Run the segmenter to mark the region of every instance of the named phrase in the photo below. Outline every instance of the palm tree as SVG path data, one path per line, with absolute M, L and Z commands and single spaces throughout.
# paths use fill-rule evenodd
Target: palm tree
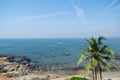
M 84 48 L 80 55 L 79 62 L 78 60 L 78 65 L 85 60 L 87 61 L 86 65 L 85 66 L 85 72 L 88 72 L 86 71 L 91 70 L 92 72 L 92 76 L 93 80 L 97 80 L 98 77 L 97 76 L 99 72 L 100 80 L 102 80 L 102 69 L 106 69 L 106 70 L 110 71 L 110 67 L 112 66 L 116 66 L 115 62 L 112 60 L 112 58 L 114 55 L 114 50 L 113 52 L 112 48 L 108 47 L 107 45 L 103 45 L 102 40 L 103 40 L 107 39 L 103 37 L 101 35 L 97 40 L 94 38 L 93 37 L 89 39 L 85 39 L 89 44 L 89 46 L 86 46 L 85 49 Z

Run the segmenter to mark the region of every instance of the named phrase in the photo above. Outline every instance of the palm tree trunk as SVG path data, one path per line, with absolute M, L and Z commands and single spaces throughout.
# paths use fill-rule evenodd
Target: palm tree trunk
M 95 80 L 97 80 L 97 66 L 95 69 Z
M 93 68 L 92 71 L 92 79 L 95 80 L 94 77 L 95 79 L 94 74 L 95 76 L 94 70 Z
M 102 80 L 102 70 L 99 63 L 98 64 L 98 68 L 100 79 L 101 80 Z
M 102 71 L 101 67 L 99 67 L 100 71 L 100 80 L 102 80 Z

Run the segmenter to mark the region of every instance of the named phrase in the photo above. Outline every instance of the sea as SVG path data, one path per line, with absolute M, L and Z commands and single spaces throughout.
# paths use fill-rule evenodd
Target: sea
M 50 38 L 48 39 L 0 39 L 0 54 L 14 55 L 15 56 L 24 55 L 31 59 L 32 60 L 37 62 L 40 63 L 48 65 L 54 64 L 58 64 L 58 63 L 60 64 L 72 66 L 77 65 L 77 62 L 79 58 L 80 54 L 80 53 L 84 48 L 84 47 L 88 45 L 88 44 L 85 40 L 84 38 Z M 103 41 L 103 43 L 108 45 L 112 48 L 114 49 L 115 53 L 116 53 L 120 54 L 120 38 L 108 38 L 107 40 Z M 69 53 L 71 55 L 65 55 Z

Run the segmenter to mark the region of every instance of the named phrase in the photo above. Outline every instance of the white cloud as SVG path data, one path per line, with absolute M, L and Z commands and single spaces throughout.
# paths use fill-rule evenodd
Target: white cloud
M 118 5 L 112 9 L 108 11 L 108 14 L 111 14 L 113 16 L 111 17 L 118 18 L 120 17 L 120 4 Z
M 110 4 L 104 9 L 103 10 L 98 16 L 101 16 L 102 15 L 112 7 L 118 0 L 114 0 L 110 3 L 112 4 Z
M 36 15 L 26 16 L 21 16 L 10 19 L 9 19 L 6 21 L 4 21 L 0 22 L 1 25 L 9 25 L 14 23 L 15 24 L 26 22 L 28 21 L 29 23 L 29 21 L 38 20 L 36 21 L 40 20 L 52 18 L 57 17 L 69 15 L 70 13 L 66 11 L 62 11 L 64 12 L 53 12 L 45 14 Z
M 85 21 L 86 20 L 86 16 L 84 10 L 75 4 L 73 0 L 71 0 L 72 5 L 75 10 L 78 17 L 81 21 Z
M 53 13 L 48 13 L 48 14 L 33 16 L 35 15 L 31 16 L 24 16 L 21 18 L 17 18 L 19 19 L 26 20 L 39 19 L 51 18 L 52 17 L 63 16 L 69 14 L 68 12 L 51 12 Z
M 9 24 L 7 25 L 11 24 L 15 23 L 13 24 L 17 23 L 15 24 L 19 23 L 33 20 L 40 20 L 53 18 L 67 15 L 70 13 L 68 12 L 62 11 L 64 12 L 53 12 L 45 14 L 34 15 L 28 16 L 24 15 L 26 16 L 20 16 L 10 19 L 7 20 L 9 21 L 3 21 L 2 24 Z M 0 22 L 0 24 L 1 24 L 1 23 Z

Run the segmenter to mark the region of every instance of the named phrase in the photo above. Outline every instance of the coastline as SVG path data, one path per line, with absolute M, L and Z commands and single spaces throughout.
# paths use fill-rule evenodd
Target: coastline
M 77 73 L 73 75 L 66 75 L 62 74 L 66 72 L 62 71 L 58 71 L 57 73 L 53 72 L 48 72 L 40 74 L 38 73 L 35 74 L 35 73 L 27 75 L 14 78 L 9 78 L 4 76 L 0 76 L 0 80 L 31 80 L 35 78 L 37 78 L 41 80 L 47 80 L 49 78 L 51 80 L 64 80 L 74 76 L 77 77 L 75 76 L 82 77 L 89 77 L 88 74 L 84 74 L 82 73 L 83 71 L 84 70 L 80 71 L 77 71 Z M 120 80 L 120 73 L 119 75 L 120 71 L 120 70 L 118 71 L 117 71 L 105 72 L 107 71 L 103 72 L 103 80 Z
M 88 77 L 86 78 L 91 79 L 91 75 L 89 71 L 89 73 L 84 73 L 84 70 L 67 70 L 69 71 L 63 70 L 60 70 L 56 71 L 54 72 L 55 71 L 50 72 L 52 71 L 48 71 L 43 73 L 34 73 L 27 75 L 19 77 L 18 77 L 14 80 L 22 80 L 27 79 L 25 80 L 30 80 L 34 78 L 39 78 L 41 80 L 64 80 L 74 76 L 77 77 L 75 76 L 82 77 Z M 111 72 L 105 71 L 104 70 L 102 76 L 103 74 L 103 80 L 119 80 L 120 79 L 120 75 L 119 72 L 120 74 L 120 69 L 118 70 L 112 70 Z
M 33 65 L 35 66 L 29 64 L 29 62 L 27 62 L 27 60 L 30 61 L 29 58 L 28 58 L 24 56 L 22 56 L 22 60 L 23 58 L 22 62 L 11 62 L 8 60 L 12 60 L 10 59 L 14 57 L 8 56 L 4 57 L 1 57 L 0 60 L 1 60 L 0 63 L 1 65 L 0 66 L 3 66 L 4 65 L 3 69 L 7 69 L 6 72 L 0 73 L 0 75 L 4 75 L 2 76 L 1 76 L 0 80 L 2 80 L 2 77 L 6 79 L 4 80 L 31 80 L 35 78 L 37 78 L 41 80 L 49 80 L 47 79 L 54 80 L 63 80 L 67 78 L 69 78 L 73 76 L 79 76 L 91 78 L 91 72 L 87 73 L 84 73 L 84 67 L 69 66 L 65 67 L 59 66 L 55 66 L 43 67 L 43 66 L 41 67 L 37 65 Z M 110 79 L 115 80 L 119 80 L 120 78 L 120 65 L 119 63 L 117 68 L 111 68 L 111 72 L 108 72 L 103 70 L 103 76 L 104 80 L 108 80 Z M 118 55 L 117 57 L 118 61 L 120 61 Z M 2 70 L 4 71 L 6 71 L 4 70 Z M 5 77 L 6 76 L 8 77 Z

